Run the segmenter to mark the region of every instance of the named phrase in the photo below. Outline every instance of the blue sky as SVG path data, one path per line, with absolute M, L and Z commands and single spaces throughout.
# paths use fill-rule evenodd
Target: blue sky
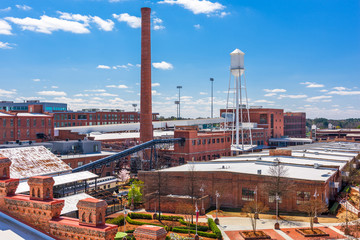
M 214 112 L 217 117 L 220 108 L 225 108 L 229 77 L 230 52 L 237 48 L 245 52 L 245 72 L 250 105 L 278 108 L 283 108 L 287 111 L 305 111 L 308 117 L 323 117 L 339 119 L 360 116 L 359 102 L 360 98 L 360 5 L 358 0 L 242 0 L 155 0 L 151 1 L 131 0 L 47 0 L 27 1 L 1 0 L 0 5 L 0 99 L 20 101 L 27 99 L 36 99 L 69 103 L 70 109 L 77 110 L 84 108 L 116 108 L 132 110 L 132 103 L 139 103 L 140 79 L 140 7 L 152 7 L 152 53 L 153 111 L 165 116 L 176 116 L 176 111 L 177 85 L 182 85 L 182 117 L 210 117 L 210 77 L 214 77 Z

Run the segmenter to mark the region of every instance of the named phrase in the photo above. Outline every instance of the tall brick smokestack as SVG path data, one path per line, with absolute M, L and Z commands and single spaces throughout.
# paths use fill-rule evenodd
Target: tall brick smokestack
M 141 23 L 141 84 L 141 88 L 140 119 L 140 141 L 143 142 L 149 141 L 153 139 L 152 113 L 152 103 L 151 80 L 151 31 L 151 22 L 150 18 L 151 10 L 150 8 L 141 8 L 141 16 L 142 14 Z

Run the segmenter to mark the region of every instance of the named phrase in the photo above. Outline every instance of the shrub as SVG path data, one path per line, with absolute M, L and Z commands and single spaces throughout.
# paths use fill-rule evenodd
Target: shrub
M 181 216 L 167 215 L 162 215 L 160 216 L 161 220 L 174 221 L 178 221 L 176 220 L 183 219 L 181 220 L 185 219 Z M 157 219 L 158 217 L 158 216 L 156 213 L 154 216 L 154 219 Z
M 198 224 L 198 230 L 201 231 L 207 231 L 210 229 L 206 226 L 199 226 Z M 187 226 L 189 224 L 182 219 L 179 219 L 178 221 L 182 224 Z M 191 224 L 190 222 L 189 227 L 190 225 L 190 229 L 196 229 L 196 224 Z
M 131 214 L 130 212 L 128 216 L 133 219 L 150 219 L 151 221 L 152 217 L 151 214 L 136 213 L 132 212 Z
M 134 225 L 151 225 L 164 227 L 162 225 L 149 223 L 138 221 L 132 219 L 128 216 L 127 215 L 126 220 L 127 222 Z
M 218 238 L 216 234 L 212 233 L 202 232 L 203 231 L 199 231 L 197 232 L 198 234 L 200 236 L 210 238 Z M 189 231 L 188 229 L 182 228 L 178 228 L 174 227 L 172 230 L 173 232 L 182 233 L 183 233 L 187 234 Z M 196 232 L 197 231 L 193 230 L 190 230 L 190 234 L 191 233 L 195 234 Z
M 213 219 L 209 218 L 208 221 L 209 228 L 211 229 L 214 234 L 216 234 L 216 235 L 218 239 L 222 239 L 222 235 L 220 230 L 216 224 L 215 223 Z
M 136 230 L 126 230 L 125 233 L 132 233 Z
M 119 216 L 117 217 L 112 219 L 108 219 L 107 218 L 106 223 L 118 225 L 119 226 L 124 225 L 124 216 Z

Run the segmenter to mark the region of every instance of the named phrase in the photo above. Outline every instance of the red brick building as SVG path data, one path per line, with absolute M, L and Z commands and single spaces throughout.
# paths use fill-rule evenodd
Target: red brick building
M 140 112 L 126 112 L 118 110 L 111 110 L 103 111 L 96 110 L 92 111 L 67 112 L 58 112 L 54 113 L 54 126 L 57 127 L 83 126 L 116 124 L 127 123 L 135 123 L 140 121 Z M 158 113 L 153 113 L 152 118 L 153 121 L 157 120 Z
M 53 119 L 52 115 L 46 113 L 36 112 L 21 113 L 7 112 L 0 112 L 0 142 L 4 143 L 17 140 L 22 141 L 28 140 L 35 141 L 41 141 L 40 138 L 47 139 L 52 139 L 54 135 Z
M 285 113 L 284 114 L 284 135 L 290 137 L 301 138 L 305 138 L 306 136 L 306 113 L 298 112 L 287 112 Z
M 163 151 L 164 157 L 168 156 L 172 159 L 173 165 L 183 164 L 189 161 L 206 161 L 219 158 L 222 156 L 229 156 L 231 152 L 231 141 L 229 133 L 221 132 L 199 132 L 197 127 L 180 127 L 174 131 L 174 138 L 184 138 L 185 142 L 175 143 L 173 150 Z

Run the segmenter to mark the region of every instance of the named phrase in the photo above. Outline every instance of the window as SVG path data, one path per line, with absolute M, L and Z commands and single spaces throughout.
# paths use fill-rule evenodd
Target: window
M 6 127 L 6 119 L 3 119 L 3 127 Z
M 198 140 L 198 145 L 201 145 L 201 140 Z
M 30 131 L 28 130 L 26 130 L 26 135 L 29 139 L 30 135 Z
M 206 139 L 204 139 L 203 142 L 204 146 L 206 143 Z
M 3 138 L 6 138 L 6 131 L 4 131 L 3 134 Z
M 254 190 L 251 190 L 247 188 L 242 188 L 242 200 L 249 201 L 255 200 L 254 199 L 254 194 L 255 196 Z
M 18 126 L 21 126 L 21 119 L 18 119 Z
M 192 140 L 192 145 L 196 145 L 196 140 Z
M 220 143 L 220 139 L 218 137 L 217 139 L 217 143 Z
M 269 203 L 273 203 L 276 202 L 276 196 L 269 196 Z M 282 199 L 280 196 L 278 202 L 281 203 L 282 203 Z
M 21 133 L 20 129 L 19 129 L 17 134 L 19 139 L 20 139 Z
M 78 167 L 83 165 L 83 162 L 78 162 Z
M 45 122 L 43 118 L 41 121 L 41 126 L 44 126 L 45 124 Z
M 221 143 L 224 143 L 224 138 L 221 138 Z
M 215 139 L 212 139 L 212 143 L 214 144 L 215 143 Z
M 51 119 L 48 119 L 48 125 L 50 128 L 51 124 Z
M 10 119 L 10 126 L 13 126 L 14 124 L 14 120 L 12 119 Z
M 36 119 L 34 119 L 33 122 L 33 126 L 36 127 Z
M 12 129 L 10 132 L 10 137 L 13 138 L 14 137 L 14 133 Z
M 297 204 L 302 204 L 310 200 L 310 192 L 307 192 L 297 191 Z

